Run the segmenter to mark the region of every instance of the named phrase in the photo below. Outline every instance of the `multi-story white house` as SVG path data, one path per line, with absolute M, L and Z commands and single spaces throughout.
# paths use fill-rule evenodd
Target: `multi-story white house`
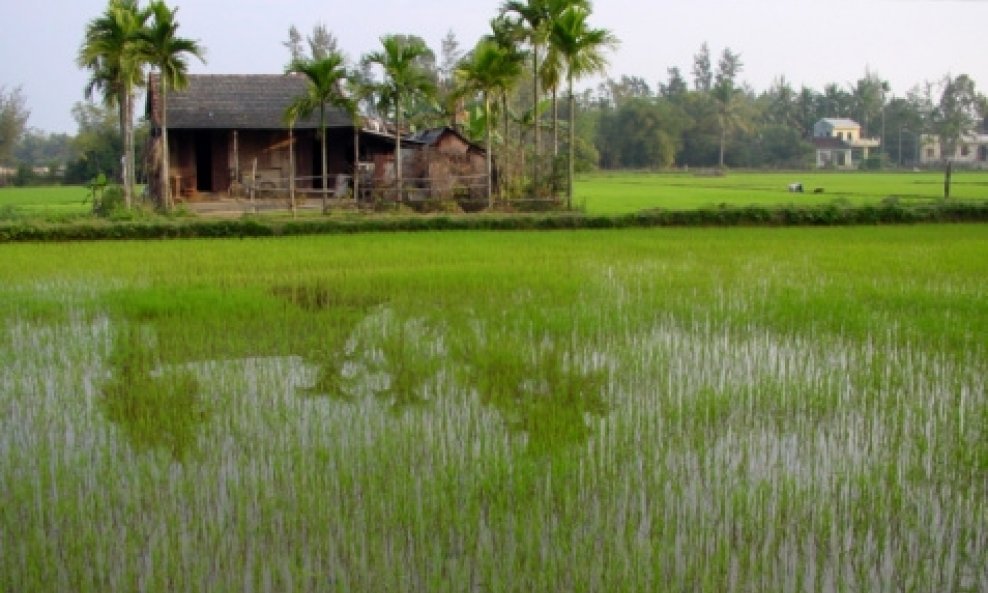
M 977 168 L 988 168 L 988 133 L 971 133 L 960 138 L 956 144 L 954 152 L 949 158 L 953 163 Z M 943 162 L 944 157 L 942 144 L 936 135 L 922 135 L 921 140 L 920 164 L 930 166 L 937 165 Z
M 816 148 L 816 167 L 821 168 L 854 169 L 859 167 L 861 163 L 869 157 L 869 151 L 879 147 L 882 142 L 878 139 L 861 137 L 861 125 L 852 120 L 841 118 L 825 118 L 818 121 L 814 126 L 812 142 Z

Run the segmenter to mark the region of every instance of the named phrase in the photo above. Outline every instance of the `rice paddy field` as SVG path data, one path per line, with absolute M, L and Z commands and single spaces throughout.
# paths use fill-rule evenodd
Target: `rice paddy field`
M 988 229 L 985 225 L 894 227 L 380 234 L 282 239 L 0 245 L 0 592 L 332 591 L 525 592 L 533 591 L 988 592 Z
M 574 205 L 591 214 L 623 214 L 658 208 L 673 210 L 690 210 L 725 204 L 740 207 L 754 205 L 826 204 L 836 202 L 856 205 L 875 204 L 891 197 L 905 203 L 930 203 L 943 197 L 943 173 L 939 171 L 909 172 L 747 172 L 729 171 L 721 177 L 705 172 L 654 173 L 642 172 L 599 172 L 578 177 L 575 187 Z M 85 187 L 60 187 L 0 188 L 0 219 L 19 217 L 63 218 L 89 215 L 91 208 Z M 954 199 L 982 201 L 988 200 L 988 171 L 959 171 L 954 172 L 951 194 Z M 804 184 L 805 193 L 789 193 L 788 185 L 797 182 Z
M 581 177 L 576 184 L 574 202 L 591 214 L 628 213 L 655 208 L 687 210 L 725 204 L 734 206 L 844 203 L 856 205 L 874 204 L 888 198 L 894 198 L 904 203 L 927 203 L 943 198 L 943 171 L 905 172 L 771 172 L 729 172 L 721 177 L 704 173 L 650 173 L 602 172 Z M 962 200 L 988 200 L 988 171 L 959 171 L 954 173 L 950 197 Z M 789 193 L 788 186 L 792 183 L 802 183 L 805 193 Z
M 21 217 L 61 218 L 86 215 L 92 212 L 89 190 L 82 186 L 44 186 L 42 187 L 0 187 L 0 220 Z

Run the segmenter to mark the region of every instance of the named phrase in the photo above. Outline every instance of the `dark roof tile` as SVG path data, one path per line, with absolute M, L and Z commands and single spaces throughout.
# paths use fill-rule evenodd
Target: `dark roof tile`
M 306 92 L 307 81 L 299 75 L 189 75 L 186 89 L 169 91 L 167 98 L 169 129 L 283 129 L 288 127 L 283 114 L 292 101 Z M 326 127 L 348 127 L 353 125 L 350 116 L 342 110 L 327 105 Z M 157 77 L 152 75 L 148 104 L 148 110 L 156 126 L 160 120 L 160 108 Z M 295 125 L 298 129 L 319 127 L 319 115 L 317 111 L 308 117 L 297 121 Z

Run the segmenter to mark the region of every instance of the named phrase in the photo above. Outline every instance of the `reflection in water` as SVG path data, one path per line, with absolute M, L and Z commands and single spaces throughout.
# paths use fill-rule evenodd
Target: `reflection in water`
M 482 354 L 472 361 L 475 386 L 480 392 L 481 401 L 499 412 L 510 430 L 527 435 L 529 452 L 537 455 L 550 453 L 568 446 L 585 442 L 592 432 L 587 422 L 588 416 L 601 416 L 608 412 L 603 393 L 607 383 L 607 370 L 582 364 L 574 348 L 563 348 L 554 344 L 544 344 L 536 350 L 536 357 L 521 349 L 500 348 L 492 344 L 482 350 Z
M 129 327 L 118 341 L 110 358 L 113 376 L 103 387 L 100 403 L 106 417 L 121 429 L 132 446 L 140 450 L 163 449 L 179 460 L 184 459 L 194 448 L 199 430 L 207 420 L 209 412 L 199 396 L 200 388 L 198 379 L 190 371 L 178 370 L 155 373 L 161 363 L 149 343 L 149 336 L 138 327 Z

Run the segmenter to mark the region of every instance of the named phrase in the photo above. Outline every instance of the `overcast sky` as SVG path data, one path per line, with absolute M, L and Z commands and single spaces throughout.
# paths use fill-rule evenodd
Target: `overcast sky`
M 610 29 L 623 43 L 611 57 L 610 76 L 637 75 L 654 87 L 665 78 L 668 66 L 679 66 L 688 79 L 693 55 L 705 40 L 716 55 L 726 46 L 743 55 L 742 79 L 759 91 L 767 88 L 782 74 L 795 86 L 805 84 L 818 90 L 831 81 L 848 87 L 869 68 L 890 82 L 894 94 L 902 95 L 915 84 L 941 79 L 946 73 L 971 75 L 983 93 L 988 87 L 988 53 L 987 48 L 988 0 L 826 0 L 596 0 L 593 25 Z M 283 44 L 292 23 L 305 34 L 321 21 L 337 36 L 341 46 L 353 59 L 377 47 L 381 34 L 394 33 L 419 34 L 438 54 L 441 40 L 451 29 L 465 49 L 485 33 L 502 0 L 171 0 L 179 9 L 180 34 L 200 41 L 207 49 L 207 64 L 193 64 L 193 73 L 280 73 L 289 57 Z M 74 133 L 76 127 L 69 110 L 80 99 L 88 75 L 76 67 L 75 60 L 86 22 L 104 10 L 107 0 L 0 0 L 0 87 L 21 87 L 32 115 L 27 125 L 47 131 Z

